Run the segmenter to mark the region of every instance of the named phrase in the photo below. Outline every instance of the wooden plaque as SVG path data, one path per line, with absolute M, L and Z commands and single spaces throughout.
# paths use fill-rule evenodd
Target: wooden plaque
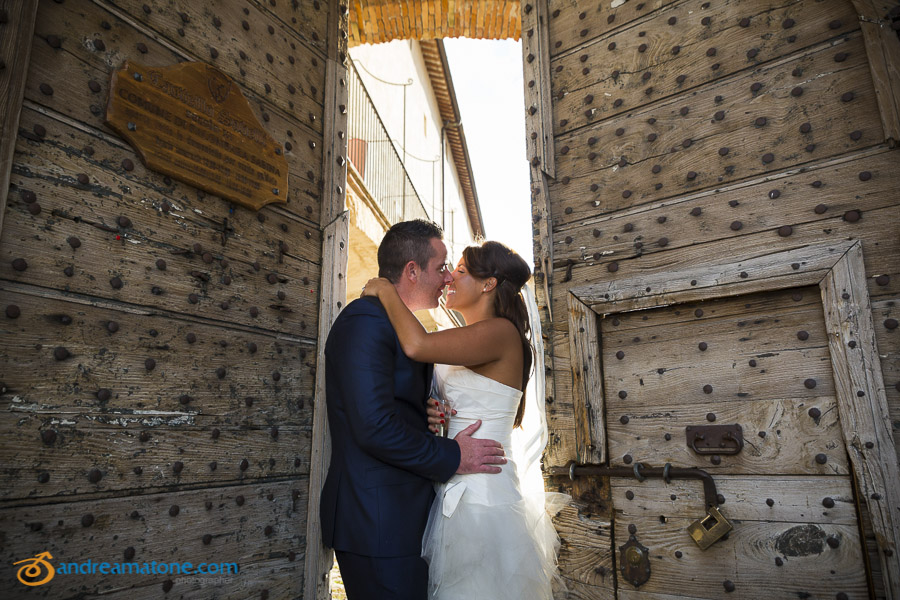
M 237 85 L 226 75 L 211 65 L 198 62 L 184 63 L 162 68 L 154 68 L 127 61 L 122 69 L 112 75 L 105 121 L 133 146 L 147 167 L 224 198 L 256 210 L 269 203 L 284 203 L 287 199 L 287 162 L 280 145 L 264 129 Z

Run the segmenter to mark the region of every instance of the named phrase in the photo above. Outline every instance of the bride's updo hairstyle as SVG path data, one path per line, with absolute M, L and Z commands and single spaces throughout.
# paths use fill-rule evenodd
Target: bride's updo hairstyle
M 508 319 L 515 325 L 520 335 L 523 351 L 522 395 L 513 426 L 521 426 L 525 404 L 525 388 L 530 378 L 534 349 L 529 339 L 530 331 L 529 318 L 521 289 L 531 277 L 531 271 L 527 263 L 514 251 L 499 242 L 488 241 L 479 246 L 469 246 L 463 252 L 463 260 L 471 275 L 479 279 L 487 279 L 493 277 L 497 280 L 494 310 L 497 316 Z

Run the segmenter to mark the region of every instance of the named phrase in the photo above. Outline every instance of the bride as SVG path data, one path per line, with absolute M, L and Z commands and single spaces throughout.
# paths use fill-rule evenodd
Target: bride
M 449 425 L 450 438 L 479 419 L 483 422 L 475 437 L 499 440 L 510 455 L 512 429 L 522 424 L 525 404 L 524 390 L 529 379 L 533 357 L 528 316 L 521 290 L 531 275 L 527 262 L 498 241 L 465 248 L 447 291 L 447 307 L 461 313 L 467 326 L 429 334 L 403 303 L 392 284 L 387 279 L 371 279 L 364 288 L 364 295 L 378 296 L 394 326 L 405 354 L 415 361 L 435 363 L 436 394 L 456 411 Z M 424 536 L 422 552 L 429 565 L 429 598 L 440 600 L 546 600 L 552 597 L 551 585 L 557 576 L 556 554 L 560 541 L 543 506 L 543 497 L 523 496 L 517 473 L 515 455 L 502 468 L 501 474 L 454 475 L 446 484 L 438 484 Z

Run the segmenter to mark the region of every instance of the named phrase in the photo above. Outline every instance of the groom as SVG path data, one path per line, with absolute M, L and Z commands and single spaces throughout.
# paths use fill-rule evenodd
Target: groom
M 327 412 L 332 441 L 332 458 L 320 501 L 323 542 L 334 549 L 349 600 L 373 599 L 422 600 L 426 597 L 428 568 L 420 553 L 425 525 L 434 496 L 433 482 L 445 482 L 455 473 L 500 473 L 498 465 L 504 462 L 502 445 L 492 440 L 475 439 L 470 436 L 481 425 L 478 421 L 451 440 L 433 435 L 427 429 L 426 408 L 433 366 L 415 362 L 405 356 L 384 309 L 375 297 L 364 297 L 349 304 L 336 319 L 325 346 Z M 443 289 L 451 280 L 441 228 L 434 223 L 418 220 L 397 223 L 386 234 L 378 250 L 379 276 L 391 280 L 409 310 L 436 308 Z

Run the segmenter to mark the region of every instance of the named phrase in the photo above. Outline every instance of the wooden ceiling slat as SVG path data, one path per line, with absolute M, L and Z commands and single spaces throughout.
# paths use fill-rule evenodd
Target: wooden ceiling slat
M 379 43 L 399 39 L 440 39 L 448 37 L 468 37 L 478 39 L 518 39 L 521 31 L 520 14 L 520 2 L 516 0 L 398 0 L 394 2 L 385 2 L 381 0 L 358 0 L 351 3 L 350 46 L 365 43 Z

